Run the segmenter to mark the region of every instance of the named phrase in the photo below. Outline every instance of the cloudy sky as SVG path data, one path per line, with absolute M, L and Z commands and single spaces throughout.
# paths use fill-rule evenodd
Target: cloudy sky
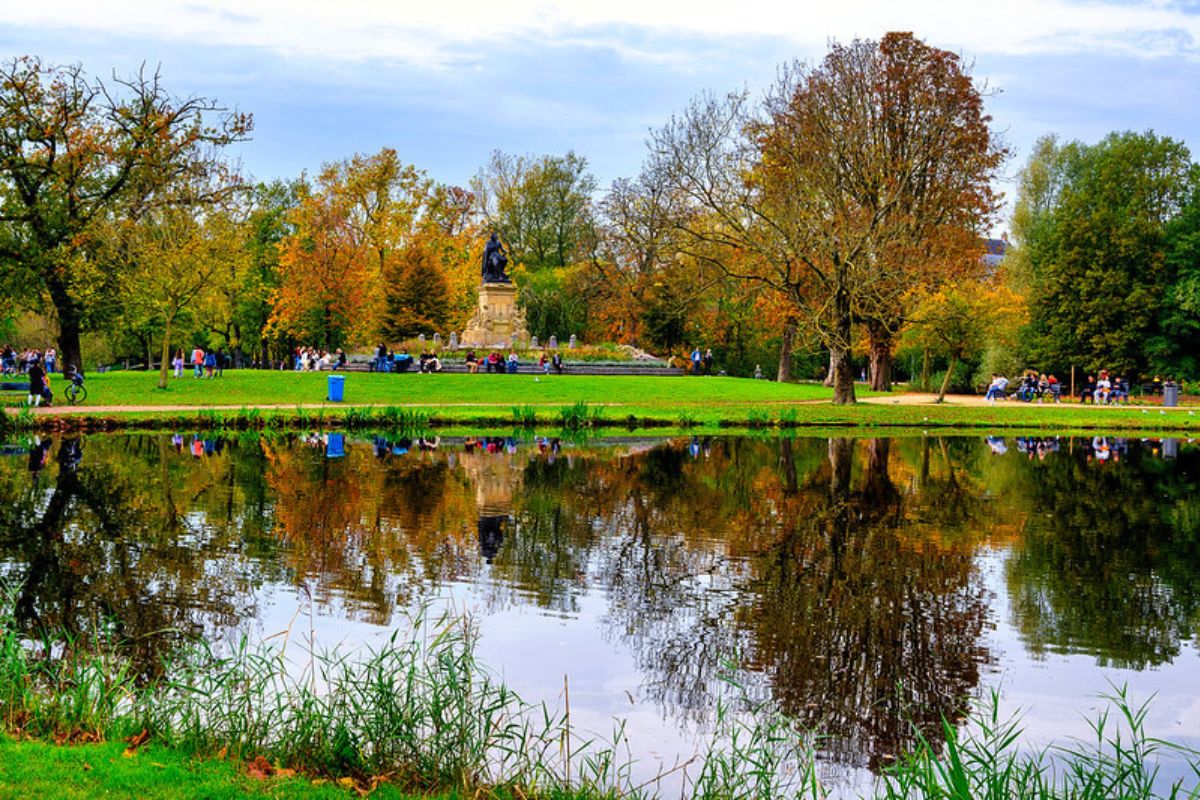
M 80 62 L 92 73 L 130 72 L 143 63 L 159 67 L 173 93 L 207 95 L 254 114 L 255 138 L 238 150 L 246 171 L 259 178 L 292 176 L 328 161 L 388 145 L 441 181 L 464 184 L 495 148 L 514 153 L 563 153 L 571 148 L 588 159 L 601 184 L 639 170 L 646 134 L 702 90 L 764 89 L 784 61 L 820 59 L 829 41 L 878 37 L 890 30 L 911 30 L 931 44 L 961 53 L 975 64 L 974 74 L 1000 93 L 988 103 L 996 125 L 1018 152 L 1009 170 L 1019 168 L 1036 138 L 1048 132 L 1092 142 L 1113 129 L 1148 129 L 1183 140 L 1200 155 L 1200 0 L 1019 0 L 978 3 L 973 0 L 725 0 L 557 0 L 377 0 L 129 0 L 125 3 L 88 0 L 0 2 L 0 55 L 38 54 L 53 62 Z

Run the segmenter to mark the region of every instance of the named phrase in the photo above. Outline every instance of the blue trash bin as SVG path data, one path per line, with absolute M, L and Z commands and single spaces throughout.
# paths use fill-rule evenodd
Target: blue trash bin
M 326 451 L 327 459 L 340 458 L 345 456 L 344 441 L 344 435 L 340 433 L 330 433 L 327 438 Z
M 343 375 L 331 374 L 328 378 L 328 400 L 331 402 L 342 402 L 344 395 L 344 385 L 345 379 Z

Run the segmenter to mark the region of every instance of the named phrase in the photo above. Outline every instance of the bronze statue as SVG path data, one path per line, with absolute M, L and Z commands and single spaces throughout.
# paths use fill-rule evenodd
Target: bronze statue
M 508 260 L 502 244 L 499 240 L 497 235 L 494 231 L 486 243 L 483 257 L 482 276 L 484 283 L 507 283 L 511 282 L 505 271 Z

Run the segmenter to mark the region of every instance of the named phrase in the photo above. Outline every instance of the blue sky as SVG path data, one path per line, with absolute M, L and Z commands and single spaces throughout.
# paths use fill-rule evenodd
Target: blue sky
M 211 96 L 255 115 L 254 140 L 238 147 L 245 171 L 258 178 L 289 177 L 328 161 L 389 146 L 443 182 L 465 184 L 494 148 L 515 153 L 562 153 L 571 149 L 586 157 L 602 185 L 639 170 L 646 134 L 701 91 L 767 87 L 783 61 L 820 59 L 830 39 L 876 38 L 889 30 L 910 30 L 934 45 L 957 51 L 974 62 L 975 75 L 1000 91 L 988 107 L 1017 154 L 1008 171 L 1017 171 L 1037 137 L 1047 133 L 1093 142 L 1112 129 L 1150 129 L 1182 140 L 1200 154 L 1200 1 L 1016 0 L 1009 2 L 854 0 L 839 2 L 632 0 L 568 3 L 533 0 L 317 1 L 311 0 L 130 0 L 121 3 L 69 0 L 40 5 L 21 0 L 0 4 L 0 55 L 34 54 L 55 62 L 81 62 L 91 73 L 128 72 L 143 62 L 160 67 L 173 93 Z

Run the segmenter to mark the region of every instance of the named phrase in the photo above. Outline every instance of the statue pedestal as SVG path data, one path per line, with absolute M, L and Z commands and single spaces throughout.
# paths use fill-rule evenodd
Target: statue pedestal
M 524 316 L 516 301 L 516 287 L 510 283 L 483 283 L 479 291 L 477 310 L 463 331 L 461 343 L 468 346 L 485 348 L 509 348 L 513 336 L 523 340 L 528 338 Z

